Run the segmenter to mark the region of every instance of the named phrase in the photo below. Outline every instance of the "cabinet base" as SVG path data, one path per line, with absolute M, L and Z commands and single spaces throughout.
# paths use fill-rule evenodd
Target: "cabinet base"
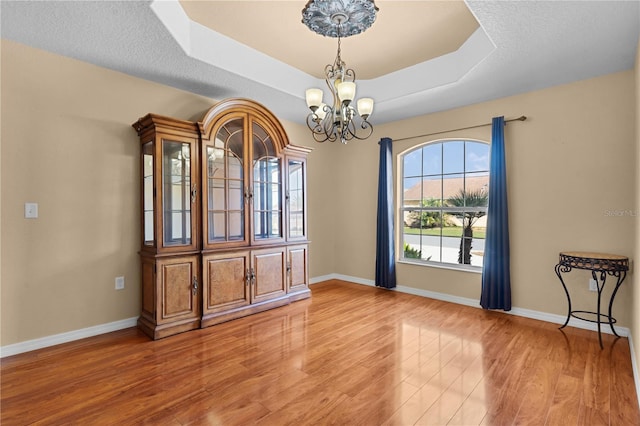
M 151 320 L 143 316 L 139 317 L 137 324 L 139 329 L 153 340 L 161 339 L 170 336 L 192 330 L 211 326 L 250 315 L 283 306 L 287 305 L 293 302 L 312 297 L 310 289 L 305 290 L 290 294 L 283 297 L 238 308 L 217 313 L 205 315 L 201 318 L 185 320 L 179 322 L 167 324 L 156 324 Z
M 204 315 L 201 321 L 201 327 L 203 328 L 261 312 L 275 308 L 287 305 L 293 302 L 309 298 L 311 297 L 311 292 L 307 287 L 307 289 L 276 299 L 258 303 L 222 312 L 212 314 Z
M 201 324 L 200 319 L 191 319 L 169 324 L 155 324 L 147 318 L 140 316 L 137 323 L 139 329 L 153 340 L 156 340 L 170 336 L 184 332 L 200 328 Z
M 300 300 L 306 299 L 311 297 L 311 291 L 307 288 L 303 289 L 305 290 L 298 291 L 294 293 L 291 293 L 288 295 L 290 302 L 294 302 Z
M 201 322 L 201 327 L 203 328 L 235 319 L 261 312 L 286 305 L 290 303 L 289 295 L 285 297 L 258 303 L 218 313 L 203 315 Z

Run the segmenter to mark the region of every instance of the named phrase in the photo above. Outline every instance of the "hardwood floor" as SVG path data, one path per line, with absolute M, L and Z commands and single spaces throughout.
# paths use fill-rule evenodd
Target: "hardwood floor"
M 640 425 L 640 414 L 633 380 L 628 339 L 603 335 L 605 350 L 600 350 L 596 333 L 569 327 L 560 332 L 557 325 L 339 281 L 329 281 L 312 286 L 312 298 L 267 312 L 152 342 L 134 328 L 2 359 L 1 368 L 1 425 L 54 424 L 98 425 L 146 424 L 159 425 L 412 425 L 416 424 L 487 425 Z

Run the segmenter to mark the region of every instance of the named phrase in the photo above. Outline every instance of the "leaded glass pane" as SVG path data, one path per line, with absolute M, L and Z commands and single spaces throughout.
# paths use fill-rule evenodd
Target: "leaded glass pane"
M 290 228 L 289 232 L 291 237 L 300 237 L 304 235 L 304 222 L 303 213 L 291 213 L 289 221 L 290 221 Z
M 208 219 L 209 241 L 221 241 L 225 240 L 226 230 L 225 212 L 208 212 Z
M 243 193 L 243 189 L 241 186 L 241 182 L 237 181 L 229 181 L 228 194 L 228 204 L 229 210 L 242 210 L 244 201 Z
M 229 212 L 229 236 L 230 240 L 242 240 L 244 237 L 244 213 L 241 211 L 235 211 Z
M 208 190 L 208 210 L 223 210 L 225 206 L 224 187 L 225 181 L 222 179 L 209 179 Z

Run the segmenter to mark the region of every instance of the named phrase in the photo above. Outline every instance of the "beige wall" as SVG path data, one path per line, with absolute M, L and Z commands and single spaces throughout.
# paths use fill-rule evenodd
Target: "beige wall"
M 640 38 L 639 40 L 636 53 L 635 74 L 635 118 L 636 132 L 635 137 L 636 153 L 635 151 L 636 165 L 635 175 L 636 187 L 635 194 L 636 198 L 635 207 L 635 248 L 631 275 L 632 299 L 631 307 L 633 319 L 630 326 L 632 339 L 634 346 L 636 367 L 640 369 L 640 273 L 637 272 L 640 259 L 640 158 L 640 56 Z M 636 382 L 636 389 L 640 388 L 640 383 Z M 636 376 L 636 381 L 640 378 Z M 640 393 L 638 396 L 640 402 Z
M 634 249 L 633 233 L 635 218 L 628 214 L 611 216 L 635 208 L 635 146 L 633 72 L 628 71 L 385 125 L 377 127 L 374 140 L 350 144 L 340 155 L 340 179 L 348 183 L 338 201 L 345 216 L 336 225 L 341 241 L 335 264 L 337 273 L 369 279 L 374 279 L 375 251 L 375 216 L 365 213 L 375 209 L 378 146 L 374 141 L 386 135 L 396 139 L 491 121 L 492 116 L 516 117 L 526 115 L 527 121 L 508 124 L 505 129 L 507 151 L 512 265 L 512 286 L 513 306 L 561 315 L 566 315 L 566 299 L 554 271 L 559 251 L 576 250 L 608 252 L 631 256 Z M 481 274 L 400 264 L 397 268 L 398 285 L 479 299 Z M 588 292 L 588 272 L 575 270 L 567 277 L 568 285 L 574 288 L 574 303 L 586 303 L 585 308 L 594 309 L 594 294 Z M 619 291 L 614 310 L 622 326 L 631 324 L 631 285 L 627 285 Z M 467 137 L 490 141 L 491 127 L 444 134 L 423 140 L 451 137 Z M 420 142 L 416 139 L 394 143 L 394 155 Z
M 1 78 L 2 89 L 1 224 L 1 346 L 137 316 L 139 312 L 138 219 L 138 139 L 130 124 L 148 112 L 196 121 L 213 104 L 213 100 L 3 40 Z M 529 121 L 506 125 L 511 214 L 513 306 L 558 314 L 566 313 L 566 303 L 553 269 L 559 250 L 597 250 L 632 255 L 634 244 L 631 234 L 634 218 L 605 216 L 605 211 L 633 209 L 634 204 L 635 139 L 634 118 L 634 72 L 630 71 L 409 120 L 377 126 L 375 135 L 367 141 L 353 141 L 347 145 L 312 142 L 305 126 L 283 121 L 293 143 L 314 147 L 309 159 L 310 268 L 312 278 L 334 273 L 365 279 L 374 278 L 378 139 L 383 136 L 398 138 L 485 122 L 497 115 L 513 116 L 528 115 Z M 398 284 L 471 298 L 479 298 L 480 274 L 399 264 Z M 622 325 L 629 326 L 631 319 L 630 285 L 621 290 L 615 309 Z M 594 296 L 587 292 L 587 275 L 573 272 L 580 299 L 591 302 Z M 442 136 L 490 140 L 490 127 Z M 23 219 L 24 202 L 39 202 L 40 219 Z M 114 277 L 126 276 L 126 290 L 114 291 Z M 415 140 L 395 143 L 395 153 L 414 145 Z
M 130 124 L 149 112 L 196 121 L 214 104 L 213 100 L 7 41 L 2 39 L 1 98 L 2 122 L 1 192 L 2 196 L 1 237 L 1 346 L 139 316 L 140 299 L 139 260 L 139 215 L 138 138 Z M 292 142 L 314 147 L 309 159 L 309 181 L 310 237 L 313 241 L 311 276 L 333 273 L 334 235 L 325 231 L 332 228 L 332 202 L 322 198 L 325 186 L 335 187 L 335 182 L 323 165 L 330 164 L 331 145 L 315 146 L 304 126 L 283 122 Z M 38 202 L 39 219 L 24 219 L 24 202 Z M 114 291 L 114 278 L 122 274 L 126 280 L 125 290 Z
M 0 347 L 2 344 L 2 328 L 3 324 L 2 317 L 2 251 L 2 216 L 2 173 L 2 133 L 1 129 L 3 129 L 2 120 L 2 102 L 0 102 Z M 0 54 L 0 97 L 1 99 L 2 77 L 2 59 Z

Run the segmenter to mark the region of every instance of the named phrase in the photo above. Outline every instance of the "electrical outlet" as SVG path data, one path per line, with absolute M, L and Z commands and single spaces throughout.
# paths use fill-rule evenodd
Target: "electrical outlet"
M 24 207 L 25 209 L 24 217 L 30 219 L 34 219 L 38 218 L 38 204 L 36 203 L 25 203 Z
M 118 290 L 124 289 L 125 284 L 125 280 L 124 276 L 120 276 L 115 278 L 115 289 Z
M 598 288 L 597 281 L 593 279 L 590 279 L 589 282 L 589 290 L 592 291 L 598 291 Z

